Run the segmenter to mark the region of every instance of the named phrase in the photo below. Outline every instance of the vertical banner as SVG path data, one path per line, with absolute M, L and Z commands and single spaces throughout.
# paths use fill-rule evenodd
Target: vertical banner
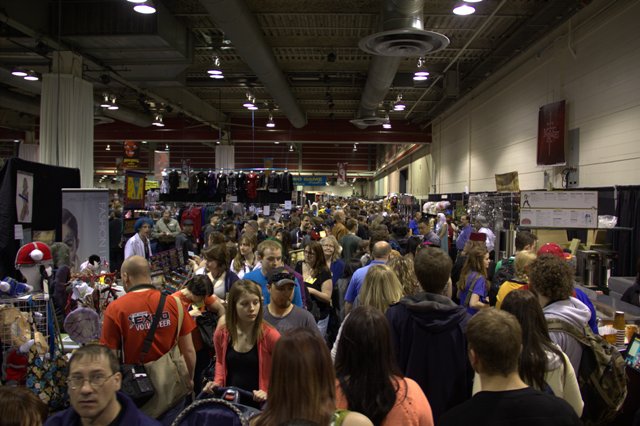
M 33 174 L 21 171 L 17 171 L 16 176 L 16 204 L 17 222 L 24 223 L 32 223 L 33 192 Z
M 136 169 L 139 165 L 140 151 L 139 146 L 137 142 L 132 140 L 125 140 L 123 144 L 123 168 L 131 168 Z
M 146 177 L 144 173 L 131 171 L 127 170 L 125 174 L 124 208 L 127 209 L 144 208 L 145 196 L 145 183 Z
M 81 263 L 91 255 L 96 254 L 102 259 L 109 259 L 109 225 L 108 221 L 109 205 L 109 193 L 107 189 L 68 189 L 62 188 L 62 241 L 70 247 L 70 258 L 73 270 L 77 271 Z
M 565 100 L 542 106 L 539 110 L 539 117 L 537 147 L 537 165 L 558 165 L 565 164 Z
M 340 186 L 345 186 L 347 183 L 347 167 L 348 163 L 344 163 L 340 162 L 341 163 L 337 163 L 337 170 L 338 168 L 337 177 L 337 184 Z
M 170 151 L 159 151 L 155 150 L 154 153 L 154 174 L 155 178 L 158 182 L 162 182 L 162 171 L 170 167 Z

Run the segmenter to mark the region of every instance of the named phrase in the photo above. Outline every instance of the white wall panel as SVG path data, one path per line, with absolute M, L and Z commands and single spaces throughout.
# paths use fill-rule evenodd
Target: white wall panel
M 538 110 L 542 105 L 564 99 L 567 103 L 567 129 L 579 129 L 579 159 L 580 187 L 625 184 L 638 184 L 640 180 L 640 48 L 640 2 L 596 0 L 572 20 L 573 29 L 568 37 L 569 24 L 555 31 L 527 52 L 529 58 L 502 79 L 473 92 L 433 123 L 433 156 L 436 192 L 462 192 L 467 184 L 471 191 L 495 191 L 494 174 L 518 170 L 521 189 L 543 188 L 545 168 L 536 166 L 536 149 Z

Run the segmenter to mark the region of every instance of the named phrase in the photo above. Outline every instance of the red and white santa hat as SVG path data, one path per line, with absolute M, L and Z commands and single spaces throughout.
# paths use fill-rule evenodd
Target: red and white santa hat
M 47 244 L 40 242 L 34 242 L 23 245 L 18 251 L 15 262 L 16 268 L 22 266 L 35 265 L 47 262 L 51 262 L 52 260 L 51 250 Z

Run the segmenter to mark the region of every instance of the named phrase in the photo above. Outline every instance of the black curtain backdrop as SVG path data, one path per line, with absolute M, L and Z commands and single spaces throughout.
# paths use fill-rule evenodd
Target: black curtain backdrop
M 56 230 L 56 241 L 60 241 L 61 235 L 62 188 L 80 188 L 80 173 L 79 169 L 60 167 L 27 161 L 17 158 L 10 158 L 0 172 L 0 224 L 0 279 L 9 275 L 14 276 L 15 272 L 14 264 L 17 251 L 20 247 L 20 241 L 14 240 L 14 226 L 17 222 L 16 201 L 16 176 L 17 170 L 33 174 L 33 187 L 32 222 L 28 224 L 24 223 L 22 228 L 34 230 Z
M 618 251 L 619 259 L 617 263 L 617 268 L 612 275 L 621 276 L 634 276 L 637 274 L 636 267 L 636 262 L 640 253 L 640 186 L 622 186 L 617 188 L 617 198 L 616 215 L 618 219 L 616 227 L 628 227 L 633 229 L 629 231 L 625 230 L 614 231 L 613 240 L 613 249 Z

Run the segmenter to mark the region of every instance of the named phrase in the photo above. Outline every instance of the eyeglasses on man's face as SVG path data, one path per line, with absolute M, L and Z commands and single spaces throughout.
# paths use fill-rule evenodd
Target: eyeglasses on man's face
M 106 377 L 104 374 L 95 374 L 88 377 L 90 378 L 86 378 L 83 376 L 71 376 L 67 378 L 67 383 L 70 389 L 75 390 L 81 388 L 84 384 L 85 381 L 88 381 L 92 388 L 97 389 L 103 386 L 107 380 L 114 376 L 114 375 L 118 373 L 114 373 Z

